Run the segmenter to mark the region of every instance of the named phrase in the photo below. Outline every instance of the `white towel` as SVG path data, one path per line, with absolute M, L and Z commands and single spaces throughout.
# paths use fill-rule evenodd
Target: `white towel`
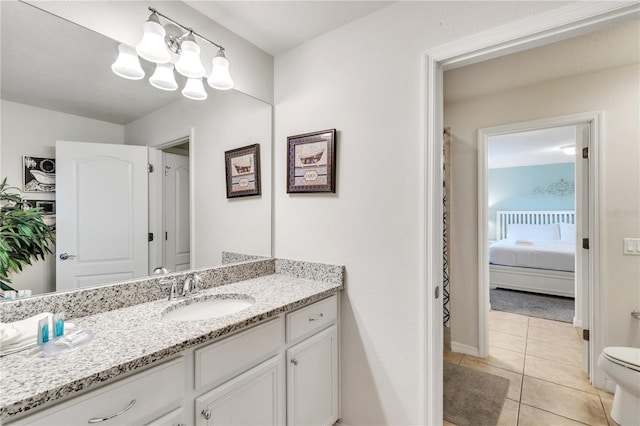
M 37 334 L 38 322 L 44 318 L 48 318 L 49 326 L 49 339 L 52 340 L 53 334 L 52 313 L 42 313 L 23 320 L 10 323 L 0 323 L 0 356 L 8 355 L 37 345 Z M 74 323 L 65 322 L 65 333 L 75 327 Z

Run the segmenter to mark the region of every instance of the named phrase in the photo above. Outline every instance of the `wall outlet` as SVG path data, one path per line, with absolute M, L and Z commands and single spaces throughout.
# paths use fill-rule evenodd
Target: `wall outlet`
M 640 238 L 624 238 L 623 241 L 623 254 L 628 255 L 639 255 L 640 257 Z

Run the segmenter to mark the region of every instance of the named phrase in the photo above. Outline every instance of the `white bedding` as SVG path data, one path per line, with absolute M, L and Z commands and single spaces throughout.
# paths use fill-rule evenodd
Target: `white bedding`
M 506 239 L 492 243 L 489 247 L 489 262 L 492 264 L 530 268 L 575 272 L 575 242 L 570 242 L 557 240 L 547 241 L 536 241 L 520 240 L 517 244 L 515 239 Z

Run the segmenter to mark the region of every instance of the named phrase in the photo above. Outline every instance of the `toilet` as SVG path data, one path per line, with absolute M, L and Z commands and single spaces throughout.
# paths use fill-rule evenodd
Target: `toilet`
M 629 425 L 640 425 L 640 348 L 622 347 L 609 347 L 604 349 L 597 362 L 598 366 L 616 383 L 616 387 L 613 404 L 611 412 L 611 418 L 619 424 L 624 426 Z

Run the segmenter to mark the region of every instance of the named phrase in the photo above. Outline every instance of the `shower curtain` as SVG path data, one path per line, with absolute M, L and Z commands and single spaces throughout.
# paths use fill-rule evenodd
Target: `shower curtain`
M 450 127 L 444 128 L 443 143 L 443 323 L 445 327 L 450 327 L 449 296 L 449 237 L 448 218 L 450 207 L 450 151 L 451 131 Z

